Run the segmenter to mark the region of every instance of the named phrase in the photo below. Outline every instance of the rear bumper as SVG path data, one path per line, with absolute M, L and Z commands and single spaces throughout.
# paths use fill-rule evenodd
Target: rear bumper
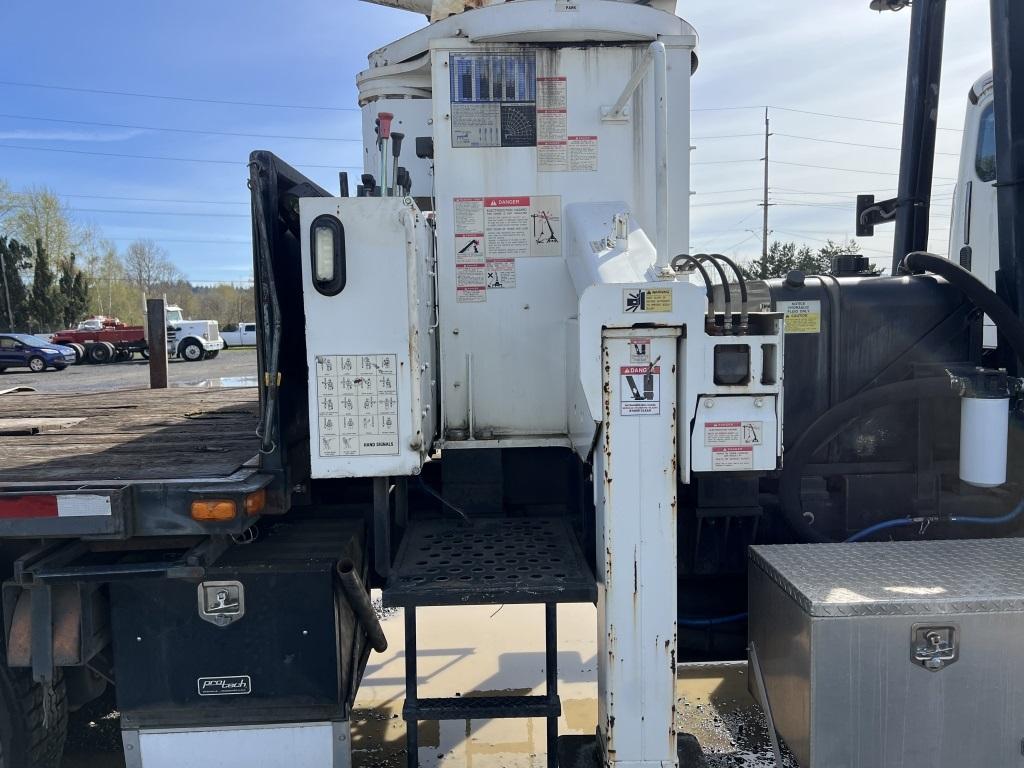
M 261 490 L 267 495 L 266 505 L 260 514 L 282 514 L 288 510 L 289 498 L 277 475 L 260 472 L 254 468 L 243 467 L 228 478 L 195 480 L 185 479 L 130 484 L 56 485 L 48 488 L 8 486 L 0 487 L 0 538 L 65 538 L 72 537 L 121 540 L 136 536 L 185 536 L 219 534 L 237 535 L 245 532 L 259 517 L 246 515 L 246 497 Z M 192 501 L 220 498 L 234 502 L 237 512 L 232 520 L 197 522 L 191 516 Z

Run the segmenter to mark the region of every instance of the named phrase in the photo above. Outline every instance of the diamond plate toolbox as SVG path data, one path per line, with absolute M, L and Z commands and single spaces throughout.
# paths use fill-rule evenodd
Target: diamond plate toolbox
M 998 766 L 1020 765 L 1024 723 L 1024 658 L 1015 650 L 1024 631 L 1024 539 L 975 540 L 762 546 L 751 548 L 749 574 L 750 639 L 755 646 L 765 679 L 767 695 L 779 731 L 803 768 L 852 768 Z

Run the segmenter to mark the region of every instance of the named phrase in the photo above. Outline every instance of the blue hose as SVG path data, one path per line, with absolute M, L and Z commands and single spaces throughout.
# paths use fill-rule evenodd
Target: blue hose
M 691 619 L 683 618 L 677 618 L 677 626 L 699 628 L 703 628 L 740 622 L 747 619 L 748 614 L 744 612 L 731 615 L 714 618 L 695 618 Z
M 847 538 L 844 543 L 859 542 L 881 531 L 888 529 L 941 521 L 941 518 L 912 518 L 908 517 L 887 520 L 868 527 Z M 1024 498 L 1009 512 L 999 517 L 952 516 L 945 521 L 956 524 L 1000 525 L 1012 522 L 1024 513 Z M 714 618 L 677 618 L 677 626 L 693 628 L 706 628 L 745 621 L 749 616 L 745 612 Z

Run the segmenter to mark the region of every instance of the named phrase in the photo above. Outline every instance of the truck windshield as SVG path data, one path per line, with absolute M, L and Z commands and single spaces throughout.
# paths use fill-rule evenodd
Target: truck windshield
M 168 310 L 166 314 L 166 318 L 168 323 L 180 323 L 183 321 L 182 314 L 182 310 Z
M 990 182 L 996 180 L 996 150 L 994 105 L 990 104 L 982 111 L 976 157 L 976 171 L 980 179 L 985 182 Z

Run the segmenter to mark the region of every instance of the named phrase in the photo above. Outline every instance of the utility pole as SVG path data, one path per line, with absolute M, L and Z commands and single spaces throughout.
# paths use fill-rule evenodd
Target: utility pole
M 8 321 L 8 329 L 11 333 L 15 331 L 13 319 L 13 309 L 11 304 L 4 252 L 4 248 L 0 246 L 0 275 L 2 275 Z
M 764 158 L 764 173 L 763 196 L 763 221 L 762 236 L 763 242 L 761 272 L 763 280 L 771 276 L 768 275 L 769 229 L 769 145 L 770 130 L 769 109 L 766 105 L 765 115 Z

